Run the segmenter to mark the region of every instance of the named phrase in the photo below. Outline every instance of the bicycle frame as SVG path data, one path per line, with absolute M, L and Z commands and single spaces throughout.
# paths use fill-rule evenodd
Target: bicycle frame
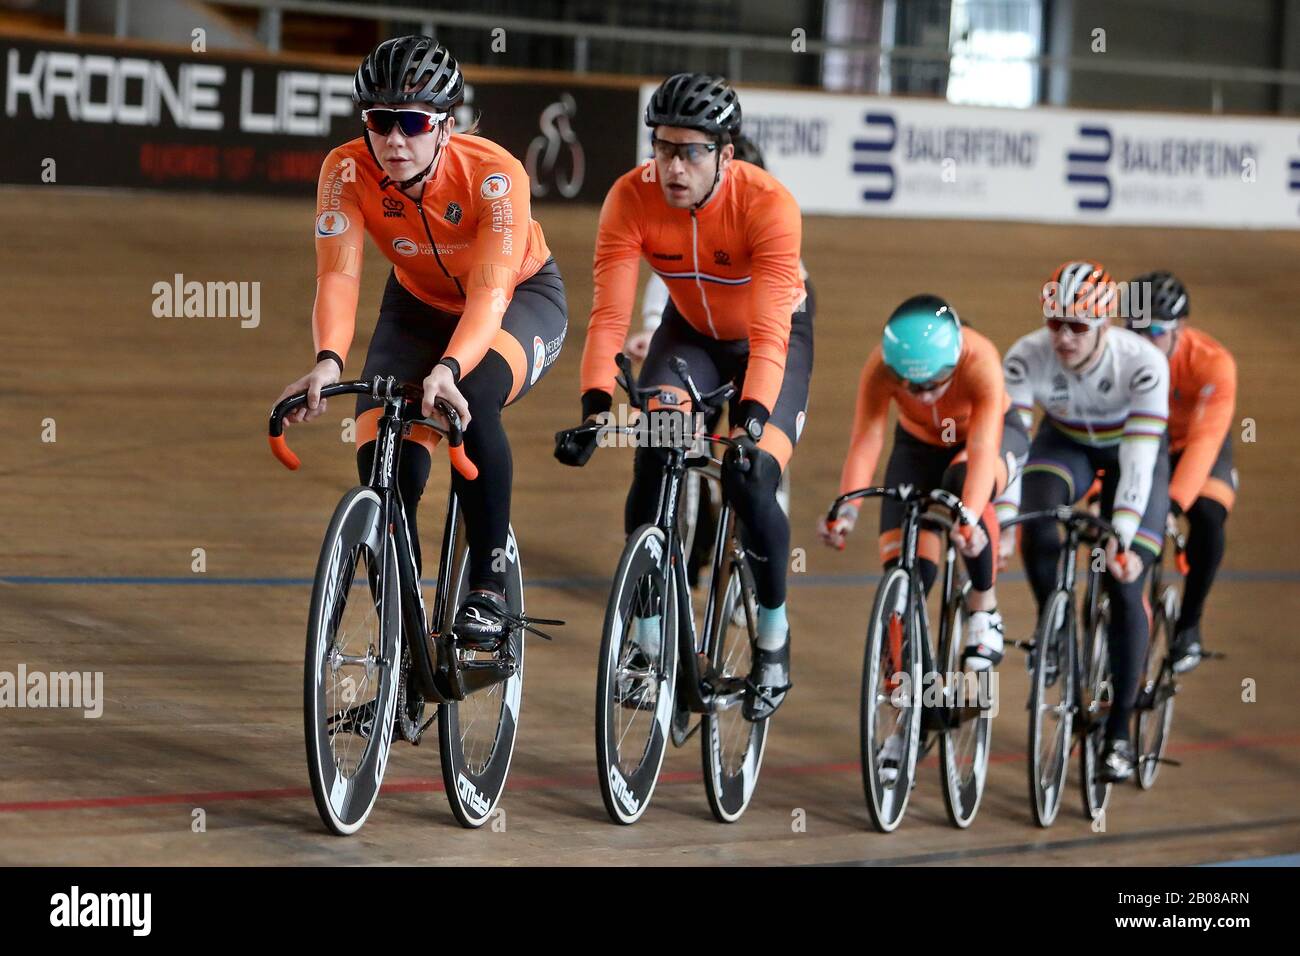
M 368 394 L 383 402 L 383 413 L 378 421 L 375 455 L 367 485 L 381 496 L 385 520 L 396 541 L 398 567 L 390 568 L 387 548 L 381 560 L 381 574 L 398 574 L 401 625 L 409 640 L 415 689 L 429 702 L 439 704 L 462 700 L 473 692 L 509 678 L 518 666 L 506 649 L 498 660 L 462 662 L 456 653 L 450 630 L 452 579 L 458 540 L 459 501 L 453 489 L 449 491 L 438 569 L 432 619 L 428 616 L 399 488 L 395 482 L 404 438 L 413 420 L 402 416 L 408 405 L 423 396 L 417 387 L 400 385 L 394 378 L 376 378 L 371 382 L 346 382 L 322 388 L 322 398 L 345 394 Z M 283 440 L 283 416 L 305 403 L 305 394 L 283 400 L 273 411 L 270 423 L 270 439 L 273 452 L 291 470 L 300 464 Z M 449 423 L 446 429 L 427 419 L 422 422 L 447 437 L 454 466 L 472 476 L 478 472 L 463 454 L 459 422 L 452 411 L 443 408 Z
M 705 459 L 697 464 L 688 463 L 685 450 L 675 448 L 670 451 L 669 464 L 665 471 L 655 523 L 664 533 L 666 547 L 660 564 L 665 580 L 671 576 L 678 599 L 678 667 L 684 678 L 678 693 L 685 692 L 687 709 L 695 713 L 710 713 L 714 708 L 713 694 L 705 689 L 710 674 L 700 670 L 700 655 L 710 661 L 717 636 L 715 622 L 718 601 L 724 596 L 719 594 L 723 565 L 733 532 L 733 512 L 724 494 L 717 522 L 718 531 L 714 543 L 702 641 L 696 629 L 693 599 L 687 575 L 687 567 L 678 529 L 681 484 L 687 468 L 706 468 L 709 460 Z
M 920 535 L 926 523 L 937 525 L 941 532 L 949 530 L 955 525 L 951 519 L 926 511 L 931 503 L 939 503 L 973 524 L 973 518 L 954 494 L 938 489 L 922 494 L 910 486 L 896 488 L 876 487 L 859 489 L 839 496 L 832 504 L 826 518 L 831 522 L 843 503 L 867 497 L 893 497 L 904 505 L 899 566 L 908 576 L 908 613 L 914 617 L 920 630 L 922 666 L 922 680 L 932 679 L 935 671 L 935 646 L 932 642 L 925 591 L 917 558 Z M 945 609 L 954 596 L 956 586 L 956 549 L 949 542 L 946 548 L 942 572 L 942 605 Z M 936 708 L 922 706 L 923 729 L 940 729 L 955 725 L 953 709 L 946 704 Z M 939 637 L 941 644 L 948 636 L 948 617 L 946 613 L 941 616 Z

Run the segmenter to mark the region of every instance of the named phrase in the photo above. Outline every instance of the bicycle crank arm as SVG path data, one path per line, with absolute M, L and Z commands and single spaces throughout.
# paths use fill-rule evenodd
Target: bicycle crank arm
M 1152 757 L 1148 755 L 1143 755 L 1139 757 L 1139 764 L 1157 763 L 1178 767 L 1182 766 L 1181 761 L 1165 757 Z
M 514 660 L 502 660 L 470 661 L 460 663 L 460 684 L 467 696 L 477 691 L 482 690 L 509 679 L 517 673 L 517 666 Z
M 536 624 L 544 624 L 550 626 L 563 626 L 567 623 L 563 620 L 553 619 L 522 617 L 518 619 L 517 627 L 536 635 L 548 641 L 555 640 L 552 636 L 532 625 Z

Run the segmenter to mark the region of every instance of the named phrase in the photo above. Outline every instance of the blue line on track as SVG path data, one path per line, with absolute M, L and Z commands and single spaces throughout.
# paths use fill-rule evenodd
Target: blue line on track
M 1202 865 L 1209 867 L 1300 867 L 1300 854 L 1285 855 L 1228 861 L 1206 864 Z
M 24 585 L 103 586 L 121 585 L 136 586 L 193 586 L 310 587 L 313 579 L 289 577 L 213 577 L 195 574 L 186 576 L 68 576 L 0 575 L 0 584 Z M 792 573 L 788 580 L 792 587 L 852 587 L 873 584 L 880 580 L 880 576 L 873 574 L 845 574 L 837 575 Z M 1242 583 L 1300 583 L 1300 570 L 1243 570 L 1221 570 L 1215 580 Z M 563 589 L 599 588 L 608 586 L 609 578 L 576 577 L 572 578 L 529 578 L 526 583 L 529 587 Z M 1003 581 L 1024 581 L 1023 572 L 1010 572 L 1000 576 Z M 423 585 L 433 587 L 433 580 L 424 580 Z

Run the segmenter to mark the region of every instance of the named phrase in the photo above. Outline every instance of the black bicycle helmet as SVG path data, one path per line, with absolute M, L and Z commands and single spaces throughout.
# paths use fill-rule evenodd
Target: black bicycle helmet
M 698 130 L 712 136 L 731 135 L 739 132 L 742 117 L 739 98 L 725 78 L 716 75 L 696 73 L 678 73 L 664 80 L 652 96 L 645 113 L 645 124 L 650 127 L 669 126 Z
M 1133 284 L 1149 283 L 1151 288 L 1151 318 L 1161 321 L 1185 320 L 1190 314 L 1190 300 L 1186 288 L 1180 280 L 1170 272 L 1159 270 L 1144 274 L 1133 280 Z
M 419 35 L 407 35 L 383 41 L 363 60 L 355 75 L 353 98 L 358 103 L 426 104 L 439 111 L 448 112 L 460 103 L 463 96 L 464 80 L 456 60 L 445 47 L 430 37 Z

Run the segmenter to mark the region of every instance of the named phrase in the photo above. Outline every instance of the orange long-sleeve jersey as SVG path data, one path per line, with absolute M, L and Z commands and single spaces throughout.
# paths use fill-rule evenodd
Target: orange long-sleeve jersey
M 1011 403 L 1005 388 L 1000 355 L 991 341 L 970 328 L 962 329 L 963 348 L 950 384 L 934 405 L 926 405 L 911 394 L 885 366 L 879 344 L 872 350 L 861 374 L 850 447 L 841 473 L 840 494 L 870 485 L 885 441 L 890 400 L 898 403 L 900 426 L 915 438 L 935 446 L 952 446 L 965 442 L 967 471 L 961 496 L 968 508 L 979 516 L 990 500 L 998 468 L 1004 417 Z
M 1171 453 L 1183 453 L 1170 482 L 1170 497 L 1185 510 L 1191 507 L 1205 484 L 1233 421 L 1237 380 L 1236 364 L 1228 350 L 1211 336 L 1195 328 L 1187 327 L 1181 330 L 1174 352 L 1169 358 L 1170 388 L 1168 429 Z
M 601 210 L 594 261 L 594 298 L 581 369 L 582 390 L 612 393 L 617 369 L 614 361 L 626 338 L 637 289 L 638 260 L 643 257 L 666 283 L 674 306 L 695 330 L 718 340 L 748 339 L 750 348 L 742 400 L 753 399 L 771 413 L 782 386 L 793 313 L 805 296 L 800 270 L 801 214 L 789 191 L 764 170 L 739 160 L 730 163 L 712 199 L 698 211 L 669 207 L 655 178 L 653 160 L 621 176 L 610 190 Z
M 317 290 L 312 319 L 316 350 L 330 350 L 345 359 L 353 338 L 365 233 L 369 234 L 384 256 L 392 262 L 398 282 L 420 300 L 437 309 L 460 316 L 445 355 L 458 361 L 462 375 L 467 374 L 487 353 L 517 284 L 535 274 L 550 256 L 539 224 L 530 218 L 530 181 L 522 165 L 500 146 L 478 136 L 451 135 L 434 172 L 425 180 L 419 202 L 401 193 L 373 159 L 361 137 L 332 150 L 323 164 L 319 181 L 316 224 Z

